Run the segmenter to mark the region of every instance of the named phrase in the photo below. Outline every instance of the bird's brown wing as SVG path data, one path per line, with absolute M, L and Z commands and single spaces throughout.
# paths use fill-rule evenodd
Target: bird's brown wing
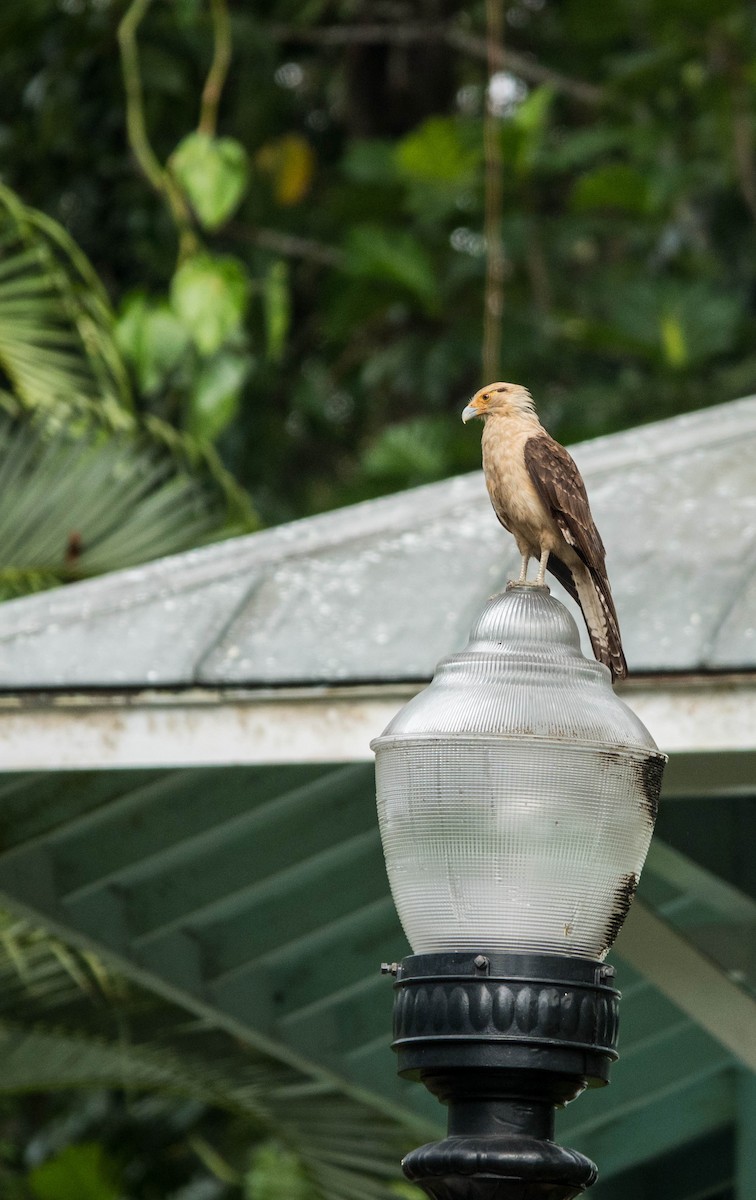
M 568 452 L 546 433 L 530 437 L 524 444 L 525 465 L 538 494 L 568 543 L 575 551 L 586 567 L 572 570 L 555 553 L 550 556 L 549 569 L 579 604 L 583 612 L 596 658 L 610 668 L 613 680 L 627 676 L 627 665 L 623 651 L 617 616 L 605 567 L 605 549 L 591 514 L 584 484 L 577 468 Z
M 539 496 L 557 523 L 566 541 L 573 547 L 589 568 L 603 573 L 605 569 L 605 549 L 591 514 L 584 483 L 575 463 L 567 451 L 544 432 L 527 439 L 524 446 L 524 459 L 527 470 Z

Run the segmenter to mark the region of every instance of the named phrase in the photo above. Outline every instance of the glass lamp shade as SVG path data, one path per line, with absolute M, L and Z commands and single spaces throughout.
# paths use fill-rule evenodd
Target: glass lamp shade
M 441 662 L 432 683 L 402 709 L 372 745 L 375 751 L 379 823 L 393 899 L 414 954 L 448 951 L 535 951 L 603 960 L 631 904 L 652 835 L 665 759 L 640 721 L 613 692 L 608 668 L 581 655 L 577 626 L 566 608 L 543 588 L 516 586 L 490 600 L 475 625 L 466 650 Z

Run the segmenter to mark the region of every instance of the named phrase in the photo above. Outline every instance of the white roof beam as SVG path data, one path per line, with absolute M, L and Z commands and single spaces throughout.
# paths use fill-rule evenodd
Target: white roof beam
M 0 696 L 0 771 L 56 770 L 370 761 L 369 743 L 418 689 L 417 685 L 382 685 L 357 687 L 248 690 L 189 689 L 112 693 L 100 692 L 22 693 Z M 753 790 L 752 756 L 756 750 L 756 678 L 748 677 L 722 683 L 657 679 L 625 689 L 623 693 L 664 750 L 674 756 L 666 795 L 707 793 L 718 790 Z M 749 755 L 745 772 L 736 766 L 743 755 Z M 702 756 L 709 761 L 705 782 L 701 772 Z M 694 768 L 685 775 L 686 756 L 692 756 Z
M 615 945 L 616 953 L 638 970 L 678 1007 L 734 1054 L 746 1066 L 756 1072 L 756 1001 L 708 957 L 642 902 L 636 899 Z

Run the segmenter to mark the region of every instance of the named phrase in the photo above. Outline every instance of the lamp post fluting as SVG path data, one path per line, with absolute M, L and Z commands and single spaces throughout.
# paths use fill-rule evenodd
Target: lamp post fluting
M 585 1087 L 606 1084 L 616 1052 L 619 995 L 604 959 L 629 910 L 653 831 L 665 759 L 638 718 L 614 693 L 607 668 L 581 654 L 577 627 L 567 610 L 542 587 L 516 584 L 487 603 L 464 651 L 441 662 L 430 685 L 403 708 L 375 742 L 379 823 L 392 895 L 413 953 L 391 969 L 395 974 L 394 1043 L 400 1075 L 420 1080 L 449 1107 L 448 1137 L 410 1153 L 402 1163 L 406 1175 L 437 1200 L 571 1200 L 593 1183 L 598 1173 L 590 1160 L 553 1142 L 555 1108 L 575 1098 Z

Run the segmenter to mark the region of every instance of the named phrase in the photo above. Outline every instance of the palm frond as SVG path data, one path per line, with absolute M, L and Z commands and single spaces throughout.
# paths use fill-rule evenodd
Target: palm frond
M 137 563 L 192 547 L 224 532 L 226 516 L 219 498 L 186 471 L 178 470 L 165 451 L 139 444 L 126 434 L 92 434 L 73 437 L 66 429 L 51 435 L 42 427 L 0 419 L 0 599 Z
M 143 414 L 140 423 L 145 432 L 158 446 L 166 448 L 177 461 L 185 466 L 188 472 L 206 476 L 220 492 L 227 506 L 229 527 L 226 534 L 250 532 L 260 527 L 260 521 L 253 507 L 249 493 L 242 487 L 224 465 L 216 449 L 211 443 L 200 441 L 186 430 L 180 430 L 152 414 Z
M 0 184 L 0 368 L 12 391 L 29 411 L 42 412 L 59 423 L 76 417 L 95 418 L 117 429 L 127 428 L 132 407 L 128 377 L 114 340 L 112 312 L 104 289 L 89 262 L 65 231 L 54 220 L 24 205 L 10 189 Z

